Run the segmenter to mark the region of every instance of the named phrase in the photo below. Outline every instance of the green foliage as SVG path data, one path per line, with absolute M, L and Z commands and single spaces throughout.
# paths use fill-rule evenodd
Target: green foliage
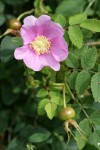
M 3 12 L 5 8 L 5 6 L 3 2 L 1 0 L 0 2 L 0 13 L 4 13 Z
M 69 18 L 69 24 L 72 25 L 80 24 L 81 23 L 87 19 L 87 15 L 84 13 L 80 14 L 78 14 L 73 16 Z
M 0 26 L 1 26 L 5 23 L 6 19 L 4 14 L 3 14 L 5 7 L 4 3 L 1 1 L 0 2 Z
M 0 14 L 0 26 L 4 24 L 6 20 L 4 15 Z
M 25 148 L 25 146 L 23 146 L 23 145 L 18 139 L 14 138 L 9 144 L 8 146 L 8 150 L 15 150 L 13 149 L 18 150 L 16 149 L 21 150 Z M 19 145 L 20 145 L 20 146 L 19 147 Z
M 80 0 L 76 0 L 75 2 L 72 0 L 66 0 L 68 1 L 65 0 L 61 1 L 61 2 L 58 6 L 56 10 L 56 13 L 60 13 L 66 17 L 68 21 L 68 19 L 69 17 L 75 14 L 79 13 L 83 11 L 83 8 L 85 4 L 85 1 Z M 77 7 L 78 6 L 80 7 Z
M 69 37 L 71 41 L 77 48 L 81 48 L 82 47 L 83 39 L 83 35 L 79 27 L 77 26 L 70 26 L 68 31 Z
M 51 11 L 50 7 L 49 6 L 45 6 L 43 2 L 40 0 L 34 0 L 33 4 L 35 8 L 34 12 L 35 10 L 35 15 L 38 16 L 42 14 L 46 14 L 50 11 Z
M 5 0 L 5 1 L 8 5 L 19 6 L 24 4 L 22 3 L 25 3 L 29 1 L 30 0 L 23 0 L 23 2 L 19 0 L 16 1 L 16 4 L 14 1 L 10 0 Z
M 50 137 L 50 132 L 45 130 L 42 130 L 42 132 L 38 132 L 33 134 L 29 137 L 29 142 L 36 143 L 42 142 L 46 140 Z
M 69 85 L 71 89 L 75 89 L 75 85 L 77 74 L 78 76 L 78 72 L 77 71 L 73 71 L 70 75 L 68 81 Z
M 57 107 L 58 106 L 54 103 L 49 102 L 45 107 L 45 110 L 47 114 L 48 118 L 52 120 L 55 114 Z
M 96 102 L 100 102 L 100 73 L 97 73 L 92 77 L 91 82 L 91 87 L 94 99 Z
M 2 62 L 6 62 L 13 58 L 13 54 L 15 49 L 16 48 L 20 45 L 17 43 L 12 43 L 12 38 L 10 36 L 6 36 L 6 38 L 5 36 L 1 43 L 1 49 L 0 47 L 1 56 L 1 60 Z
M 90 119 L 91 119 L 96 128 L 96 130 L 100 136 L 100 118 L 99 120 L 100 116 L 100 110 L 97 111 L 97 110 L 90 115 Z M 98 103 L 98 105 L 99 105 L 99 104 Z
M 78 146 L 80 150 L 83 149 L 83 148 L 85 145 L 87 141 L 89 135 L 91 131 L 90 123 L 89 123 L 88 119 L 85 119 L 81 121 L 79 125 L 80 128 L 82 129 L 83 133 L 84 136 L 82 136 L 77 130 L 75 135 L 77 142 Z
M 74 68 L 78 68 L 79 64 L 77 57 L 72 53 L 70 52 L 67 59 L 66 60 L 66 65 L 69 67 Z
M 77 76 L 76 78 L 76 82 L 75 85 L 76 91 L 78 94 L 79 95 L 83 94 L 83 93 L 87 88 L 89 86 L 90 78 L 90 74 L 89 73 L 85 71 L 81 71 Z
M 60 14 L 59 13 L 55 19 L 55 22 L 58 23 L 63 27 L 65 27 L 66 23 L 66 20 L 63 15 Z
M 37 97 L 43 97 L 47 95 L 48 95 L 48 91 L 47 91 L 44 89 L 40 89 L 37 94 Z
M 83 53 L 83 54 L 81 58 L 81 64 L 83 69 L 88 70 L 89 70 L 94 67 L 95 64 L 97 59 L 97 52 L 96 48 L 91 48 L 87 50 Z
M 100 141 L 100 136 L 95 132 L 93 133 L 91 133 L 89 137 L 89 143 L 94 146 L 97 147 L 98 150 L 100 150 L 100 143 L 99 145 Z
M 39 102 L 38 109 L 38 114 L 40 115 L 44 115 L 45 113 L 45 106 L 49 103 L 49 99 L 46 98 L 44 99 Z
M 94 19 L 88 19 L 79 25 L 82 27 L 88 29 L 94 32 L 100 32 L 100 20 Z
M 16 43 L 20 46 L 24 45 L 23 44 L 22 38 L 20 37 L 13 37 L 12 40 L 13 43 Z

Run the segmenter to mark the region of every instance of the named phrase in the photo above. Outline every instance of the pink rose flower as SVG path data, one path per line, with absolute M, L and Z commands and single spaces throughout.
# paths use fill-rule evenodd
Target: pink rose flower
M 27 67 L 28 67 L 34 70 L 35 71 L 40 71 L 44 66 L 48 66 L 52 68 L 53 70 L 58 71 L 60 68 L 60 63 L 58 62 L 65 60 L 68 55 L 68 46 L 63 37 L 64 33 L 64 29 L 58 24 L 53 22 L 49 16 L 45 15 L 41 15 L 38 19 L 31 15 L 32 16 L 29 16 L 24 19 L 24 23 L 21 28 L 20 30 L 20 34 L 23 40 L 23 46 L 15 49 L 14 56 L 17 60 L 23 60 Z

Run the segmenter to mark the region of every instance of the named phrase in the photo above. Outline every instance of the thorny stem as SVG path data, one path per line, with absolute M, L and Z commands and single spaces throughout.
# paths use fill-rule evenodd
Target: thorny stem
M 66 107 L 66 103 L 65 90 L 65 84 L 63 83 L 52 83 L 52 85 L 62 87 L 63 95 L 63 103 L 65 109 Z
M 91 120 L 86 112 L 82 106 L 79 102 L 80 101 L 76 100 L 74 96 L 69 87 L 67 83 L 66 82 L 66 86 L 69 91 L 71 96 L 73 100 L 75 100 L 81 108 L 85 115 L 88 119 L 94 130 L 95 130 L 95 128 Z
M 32 14 L 34 11 L 34 9 L 27 11 L 23 13 L 18 16 L 17 20 L 20 21 L 21 18 L 26 15 Z

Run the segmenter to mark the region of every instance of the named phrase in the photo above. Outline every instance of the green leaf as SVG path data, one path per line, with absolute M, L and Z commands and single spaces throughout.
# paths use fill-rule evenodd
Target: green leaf
M 100 73 L 96 73 L 95 76 L 94 74 L 91 80 L 91 88 L 92 92 L 95 102 L 100 102 Z
M 75 85 L 76 79 L 78 72 L 77 71 L 73 71 L 70 75 L 68 79 L 68 82 L 71 89 L 75 89 Z
M 95 126 L 99 126 L 100 128 L 100 109 L 99 111 L 95 111 L 95 112 L 91 114 L 90 118 Z
M 68 56 L 68 57 L 65 62 L 68 67 L 74 68 L 78 68 L 79 64 L 79 63 L 77 58 L 71 51 Z
M 22 38 L 20 37 L 13 37 L 12 40 L 12 42 L 16 43 L 20 46 L 24 45 L 23 44 Z
M 38 114 L 40 115 L 44 115 L 45 113 L 45 106 L 49 103 L 49 99 L 46 98 L 44 99 L 39 102 L 38 109 Z
M 50 137 L 51 133 L 47 130 L 44 128 L 39 127 L 35 127 L 33 130 L 32 132 L 31 130 L 31 133 L 29 137 L 28 136 L 28 141 L 30 142 L 39 143 L 37 142 L 42 142 L 46 140 Z
M 50 133 L 48 132 L 44 133 L 36 133 L 32 134 L 29 138 L 29 141 L 32 142 L 37 143 L 42 142 L 46 140 L 50 137 Z
M 85 71 L 82 71 L 77 75 L 76 80 L 75 86 L 77 94 L 79 95 L 83 94 L 84 90 L 85 91 L 89 84 L 90 80 L 90 74 L 89 73 Z
M 80 0 L 74 0 L 76 1 L 70 0 L 63 0 L 62 2 L 61 0 L 61 4 L 60 2 L 56 10 L 56 13 L 60 13 L 66 17 L 68 21 L 68 18 L 73 15 L 78 13 L 83 12 L 83 9 L 86 2 L 83 0 L 84 1 Z
M 4 24 L 6 20 L 4 15 L 0 14 L 0 26 Z
M 58 105 L 63 105 L 63 98 L 62 98 L 58 96 L 54 96 L 54 97 L 50 99 L 52 103 L 54 103 Z
M 40 0 L 35 0 L 34 3 L 34 7 L 40 9 L 40 6 L 42 6 L 42 1 Z
M 95 64 L 97 59 L 97 52 L 96 48 L 90 48 L 86 50 L 83 54 L 81 58 L 81 64 L 83 69 L 88 70 L 89 70 L 94 67 Z
M 82 98 L 80 100 L 82 107 L 86 109 L 91 109 L 89 108 L 93 107 L 94 100 L 92 96 L 93 95 L 87 95 L 89 96 L 85 96 Z
M 4 11 L 5 7 L 4 3 L 1 1 L 0 2 L 0 13 L 2 13 Z M 0 19 L 0 21 L 1 21 L 1 20 Z
M 48 91 L 44 89 L 40 89 L 37 94 L 36 96 L 39 97 L 43 97 L 48 95 Z
M 65 27 L 66 23 L 66 20 L 64 16 L 60 14 L 59 13 L 55 19 L 55 22 L 58 23 L 63 27 Z
M 45 110 L 49 119 L 52 120 L 55 114 L 57 107 L 58 106 L 54 103 L 49 103 L 45 106 Z
M 75 48 L 74 51 L 74 55 L 79 59 L 81 59 L 82 56 L 85 51 L 89 49 L 88 48 L 87 46 L 82 46 L 82 48 L 81 49 Z M 72 48 L 72 52 L 73 54 L 73 50 Z
M 1 49 L 0 47 L 1 56 L 1 60 L 2 62 L 6 62 L 13 58 L 14 51 L 19 45 L 16 43 L 12 43 L 12 39 L 11 41 L 12 38 L 9 36 L 5 36 L 7 37 L 4 37 L 1 43 Z
M 24 146 L 23 142 L 20 141 L 16 138 L 15 138 L 11 140 L 7 148 L 7 150 L 21 150 L 25 148 L 25 144 Z
M 83 39 L 83 35 L 79 27 L 75 26 L 70 26 L 68 31 L 69 37 L 71 41 L 77 48 L 81 48 L 82 47 Z
M 90 123 L 89 123 L 88 119 L 86 119 L 82 120 L 79 124 L 79 126 L 84 133 L 81 133 L 87 138 L 88 137 L 91 131 Z M 75 136 L 77 140 L 78 141 L 76 141 L 78 146 L 80 150 L 83 149 L 83 148 L 87 142 L 83 137 L 78 131 L 76 131 Z
M 94 32 L 100 32 L 100 20 L 94 19 L 88 19 L 79 25 L 82 27 L 88 29 Z
M 89 137 L 89 143 L 94 146 L 98 148 L 98 150 L 100 150 L 100 136 L 95 132 L 93 133 L 91 133 Z
M 63 101 L 62 96 L 60 92 L 59 93 L 57 89 L 56 91 L 50 91 L 50 94 L 49 92 L 51 99 L 49 100 L 53 103 L 57 104 L 58 105 L 62 105 L 63 103 Z
M 72 25 L 79 24 L 86 20 L 87 19 L 87 15 L 84 13 L 80 14 L 78 14 L 73 16 L 69 18 L 69 24 Z
M 39 16 L 42 14 L 45 14 L 49 12 L 50 11 L 51 11 L 50 7 L 49 6 L 45 6 L 43 2 L 44 1 L 38 0 L 34 0 L 33 4 L 35 9 L 36 10 L 34 10 L 36 15 Z

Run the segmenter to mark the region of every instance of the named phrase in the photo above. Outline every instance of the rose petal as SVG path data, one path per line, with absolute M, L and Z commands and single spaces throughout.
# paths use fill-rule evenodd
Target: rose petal
M 24 25 L 28 27 L 30 27 L 34 26 L 37 19 L 38 18 L 36 18 L 32 15 L 28 16 L 24 19 Z
M 28 56 L 29 50 L 29 48 L 27 44 L 26 46 L 20 47 L 15 49 L 14 53 L 14 57 L 19 60 L 23 59 L 27 54 Z
M 39 71 L 45 66 L 50 66 L 53 70 L 58 71 L 60 69 L 60 65 L 59 62 L 56 61 L 52 55 L 53 54 L 46 54 L 40 55 L 36 55 L 34 51 L 31 51 L 23 60 L 27 67 L 28 67 L 34 70 L 35 71 Z
M 37 33 L 36 30 L 35 21 L 36 23 L 37 18 L 35 18 L 35 17 L 31 15 L 32 16 L 29 16 L 24 19 L 24 23 L 21 28 L 20 31 L 21 36 L 23 40 L 24 45 L 29 44 L 31 42 L 35 39 Z
M 38 55 L 36 55 L 34 51 L 30 51 L 29 55 L 26 56 L 23 60 L 27 67 L 28 67 L 34 70 L 35 71 L 40 71 L 43 67 L 42 62 L 43 64 L 43 60 L 39 59 L 42 58 Z
M 46 60 L 47 66 L 50 66 L 53 70 L 58 71 L 60 68 L 60 63 L 57 61 L 56 60 L 53 56 L 52 54 L 45 54 L 45 56 L 44 56 Z
M 56 38 L 63 37 L 64 33 L 64 29 L 58 24 L 51 21 L 50 25 L 48 26 L 46 32 L 44 33 L 44 37 L 45 36 L 50 40 L 53 38 L 58 37 Z
M 58 24 L 53 22 L 52 22 L 50 17 L 46 15 L 41 15 L 43 16 L 40 16 L 36 22 L 37 34 L 40 35 L 46 36 L 48 39 L 51 39 L 55 37 L 63 36 L 64 32 L 63 28 Z
M 55 38 L 51 40 L 51 50 L 50 50 L 52 54 L 57 61 L 62 61 L 67 58 L 68 54 L 68 46 L 64 39 L 62 38 L 57 39 L 59 38 L 57 38 Z
M 57 61 L 62 61 L 66 59 L 68 55 L 68 51 L 67 53 L 64 49 L 57 47 L 53 47 L 51 51 L 52 54 Z
M 58 38 L 56 37 L 50 40 L 51 44 L 51 49 L 53 45 L 54 46 L 62 48 L 66 51 L 68 51 L 68 46 L 64 38 L 62 37 Z
M 43 35 L 43 32 L 44 34 L 47 30 L 47 29 L 51 22 L 51 18 L 49 16 L 45 15 L 41 15 L 36 22 L 37 33 L 38 37 L 39 35 Z

